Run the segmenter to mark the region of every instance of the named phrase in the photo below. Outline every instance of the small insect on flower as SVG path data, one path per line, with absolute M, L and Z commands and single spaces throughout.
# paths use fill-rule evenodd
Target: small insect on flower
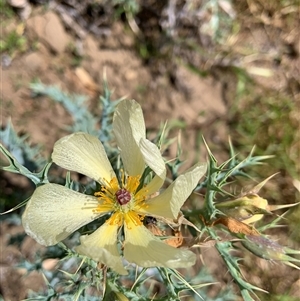
M 165 236 L 165 231 L 161 230 L 161 229 L 157 224 L 157 219 L 155 217 L 147 216 L 146 216 L 144 220 L 144 224 L 149 231 L 156 236 Z
M 113 123 L 113 130 L 125 171 L 118 171 L 119 179 L 113 169 L 102 144 L 98 138 L 85 133 L 75 133 L 65 137 L 56 142 L 52 156 L 53 162 L 66 169 L 80 173 L 93 179 L 101 185 L 101 189 L 92 196 L 80 193 L 56 184 L 46 184 L 37 188 L 28 203 L 22 218 L 23 225 L 26 232 L 41 244 L 49 246 L 58 243 L 83 226 L 105 215 L 110 217 L 93 234 L 80 236 L 80 245 L 75 249 L 78 253 L 89 257 L 108 266 L 120 274 L 128 274 L 122 263 L 122 256 L 128 261 L 143 267 L 163 267 L 176 268 L 193 266 L 196 258 L 194 253 L 186 249 L 178 249 L 168 245 L 144 226 L 145 217 L 151 216 L 157 219 L 177 219 L 180 209 L 206 171 L 206 164 L 197 164 L 181 175 L 161 193 L 153 194 L 161 189 L 166 177 L 166 169 L 164 161 L 157 146 L 146 138 L 146 132 L 144 120 L 140 105 L 133 100 L 125 100 L 119 104 L 114 114 Z M 145 183 L 142 176 L 147 167 L 153 171 L 153 178 Z M 122 227 L 125 238 L 122 242 L 123 253 L 118 246 L 119 234 Z

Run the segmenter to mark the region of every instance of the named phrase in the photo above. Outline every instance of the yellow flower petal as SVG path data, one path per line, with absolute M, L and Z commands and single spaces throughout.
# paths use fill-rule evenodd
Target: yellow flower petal
M 113 270 L 122 275 L 126 275 L 127 273 L 126 269 L 123 266 L 121 257 L 117 247 L 117 236 L 118 224 L 111 225 L 107 222 L 98 229 L 90 235 L 81 236 L 80 243 L 82 244 L 75 248 L 78 253 L 86 256 L 102 263 L 113 269 Z
M 142 110 L 139 104 L 133 100 L 124 100 L 118 105 L 114 114 L 113 123 L 113 129 L 117 142 L 120 152 L 121 157 L 126 171 L 129 175 L 134 176 L 140 175 L 144 172 L 145 163 L 142 155 L 138 145 L 141 138 L 145 138 L 146 132 Z
M 160 178 L 159 176 L 155 176 L 150 182 L 149 184 L 148 184 L 136 194 L 139 195 L 139 193 L 143 193 L 147 195 L 150 195 L 154 193 L 157 193 L 164 183 L 164 179 Z
M 142 110 L 139 104 L 133 100 L 123 100 L 118 106 L 115 112 L 113 122 L 113 128 L 124 166 L 127 173 L 132 176 L 141 175 L 143 172 L 145 167 L 145 163 L 160 177 L 164 179 L 166 175 L 165 165 L 163 159 L 159 150 L 155 144 L 146 139 L 146 132 Z
M 165 191 L 156 197 L 152 198 L 147 201 L 146 200 L 147 208 L 142 211 L 140 211 L 149 215 L 161 216 L 166 218 L 177 219 L 180 209 L 193 190 L 196 186 L 200 179 L 206 172 L 207 166 L 205 163 L 198 163 L 176 179 Z
M 63 186 L 55 184 L 45 184 L 45 185 L 38 187 L 27 204 L 25 211 L 22 217 L 22 221 L 25 231 L 39 243 L 43 245 L 53 245 L 61 241 L 67 237 L 82 226 L 87 224 L 102 215 L 94 213 L 93 211 L 99 203 L 96 197 L 85 195 L 81 193 L 73 191 Z
M 69 170 L 78 172 L 87 176 L 99 182 L 104 183 L 104 179 L 109 182 L 115 175 L 115 174 L 107 157 L 104 147 L 97 137 L 90 135 L 86 133 L 78 132 L 62 138 L 55 143 L 52 156 L 52 160 L 58 165 Z
M 157 175 L 164 180 L 165 180 L 166 174 L 166 169 L 165 164 L 160 151 L 156 145 L 150 141 L 142 138 L 140 141 L 139 146 L 145 162 L 155 173 Z
M 129 225 L 125 223 L 124 229 L 125 231 L 125 238 L 124 255 L 125 259 L 138 265 L 142 267 L 154 267 L 161 266 L 159 267 L 178 268 L 184 268 L 189 267 L 195 264 L 196 257 L 194 253 L 188 250 L 178 249 L 172 247 L 155 237 L 143 226 L 135 226 L 133 222 Z

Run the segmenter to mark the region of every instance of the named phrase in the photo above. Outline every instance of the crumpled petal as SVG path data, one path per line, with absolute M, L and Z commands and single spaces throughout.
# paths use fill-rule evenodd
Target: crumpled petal
M 117 142 L 124 167 L 127 173 L 132 176 L 142 175 L 146 163 L 160 178 L 165 179 L 166 173 L 165 164 L 160 152 L 156 145 L 150 141 L 146 139 L 146 132 L 142 109 L 140 105 L 135 100 L 124 100 L 118 105 L 114 114 L 113 123 L 113 129 Z
M 111 268 L 118 273 L 122 275 L 128 274 L 126 270 L 123 265 L 121 257 L 117 247 L 117 236 L 118 224 L 109 225 L 108 221 L 90 235 L 85 235 L 80 238 L 81 245 L 80 245 L 74 249 L 80 254 L 84 255 L 96 261 L 98 261 L 106 265 Z
M 200 179 L 205 173 L 207 168 L 207 163 L 199 163 L 194 166 L 181 175 L 162 193 L 156 197 L 153 198 L 146 201 L 146 206 L 142 207 L 139 212 L 143 213 L 148 215 L 161 216 L 172 219 L 177 219 L 180 209 L 193 190 L 196 186 Z
M 157 175 L 163 180 L 165 180 L 166 174 L 166 169 L 165 164 L 160 151 L 156 145 L 150 141 L 142 138 L 139 143 L 140 150 L 144 159 L 145 162 L 155 173 Z
M 113 131 L 116 138 L 118 147 L 120 151 L 120 155 L 126 171 L 129 175 L 134 176 L 140 175 L 143 173 L 145 165 L 144 159 L 139 148 L 139 143 L 140 139 L 146 137 L 146 131 L 143 114 L 142 110 L 140 106 L 136 101 L 132 100 L 123 100 L 117 107 L 114 114 L 113 119 Z
M 103 214 L 97 214 L 93 211 L 99 203 L 96 197 L 82 194 L 57 184 L 45 184 L 45 185 L 38 187 L 27 204 L 25 211 L 22 217 L 22 222 L 26 233 L 36 240 L 39 243 L 47 246 L 56 244 L 64 239 L 81 227 L 89 223 Z
M 81 132 L 78 132 L 62 138 L 55 143 L 52 155 L 52 160 L 58 165 L 66 169 L 80 173 L 89 177 L 102 184 L 106 184 L 105 180 L 109 182 L 115 175 L 115 174 L 107 157 L 104 147 L 98 138 L 89 134 Z
M 128 261 L 136 264 L 142 267 L 158 267 L 156 266 L 172 268 L 184 268 L 189 267 L 195 264 L 196 258 L 195 254 L 189 250 L 177 249 L 168 245 L 151 234 L 152 233 L 143 226 L 137 226 L 132 223 L 128 224 L 125 223 L 124 227 L 125 233 L 124 258 Z

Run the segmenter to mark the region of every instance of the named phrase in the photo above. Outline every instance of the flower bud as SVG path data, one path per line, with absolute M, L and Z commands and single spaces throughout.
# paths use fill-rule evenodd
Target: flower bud
M 262 198 L 256 194 L 248 194 L 236 199 L 218 203 L 215 205 L 217 209 L 226 215 L 244 223 L 248 224 L 253 223 L 259 220 L 266 214 L 272 214 L 268 210 L 268 201 Z
M 300 203 L 287 204 L 283 205 L 269 205 L 267 200 L 254 193 L 249 193 L 236 199 L 218 203 L 215 204 L 216 208 L 226 215 L 242 222 L 248 224 L 254 223 L 263 218 L 264 215 L 268 214 L 268 215 L 272 214 L 272 211 L 292 207 Z
M 267 260 L 274 260 L 281 261 L 287 265 L 291 266 L 300 270 L 300 268 L 291 262 L 291 261 L 295 262 L 300 263 L 300 260 L 292 257 L 286 254 L 300 254 L 300 251 L 293 250 L 289 248 L 281 246 L 276 242 L 270 239 L 263 236 L 253 235 L 245 235 L 242 241 L 243 246 L 251 252 L 257 256 L 263 258 Z

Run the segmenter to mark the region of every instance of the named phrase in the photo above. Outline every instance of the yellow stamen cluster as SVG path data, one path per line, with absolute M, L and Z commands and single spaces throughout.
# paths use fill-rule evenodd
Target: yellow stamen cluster
M 101 187 L 101 191 L 97 192 L 94 194 L 101 202 L 95 210 L 97 212 L 106 212 L 110 210 L 114 210 L 115 206 L 115 195 L 116 193 L 119 189 L 119 185 L 117 179 L 118 178 L 114 178 L 104 186 Z
M 116 177 L 109 182 L 105 181 L 106 185 L 103 185 L 100 191 L 96 192 L 94 195 L 99 199 L 99 203 L 95 211 L 96 213 L 103 212 L 113 212 L 112 216 L 106 221 L 111 225 L 117 225 L 121 226 L 125 222 L 129 229 L 133 226 L 138 226 L 144 224 L 142 223 L 144 216 L 139 215 L 134 211 L 146 206 L 145 201 L 147 194 L 147 189 L 143 188 L 138 191 L 137 190 L 140 184 L 141 176 L 126 176 L 123 171 L 121 175 L 120 184 Z M 125 190 L 131 195 L 131 199 L 127 204 L 123 205 L 118 203 L 117 197 L 118 191 L 119 193 L 121 189 Z
M 129 211 L 128 213 L 124 215 L 124 219 L 128 229 L 131 229 L 132 227 L 132 223 L 135 226 L 139 226 L 143 224 L 142 222 L 144 218 L 144 216 L 141 216 L 136 213 L 132 211 Z
M 123 213 L 121 212 L 117 212 L 113 214 L 107 221 L 110 225 L 118 225 L 119 227 L 123 225 L 124 219 Z

